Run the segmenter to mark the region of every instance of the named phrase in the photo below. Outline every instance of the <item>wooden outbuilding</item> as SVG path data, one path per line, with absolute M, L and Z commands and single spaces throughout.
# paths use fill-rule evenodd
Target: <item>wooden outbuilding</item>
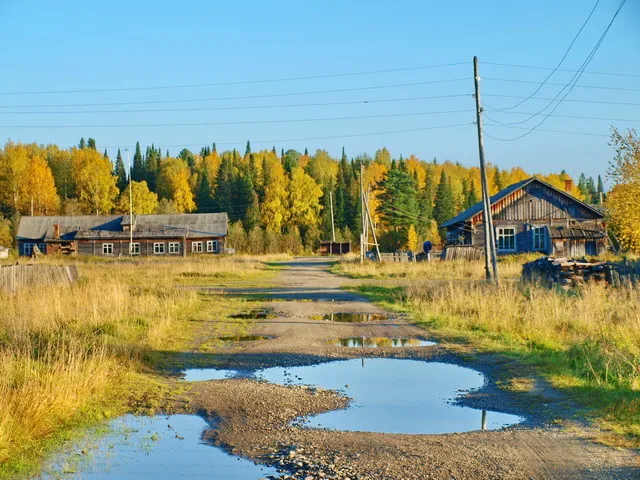
M 20 255 L 31 255 L 35 246 L 44 254 L 89 255 L 112 257 L 126 255 L 144 256 L 149 255 L 161 255 L 214 254 L 223 253 L 228 230 L 228 218 L 226 213 L 203 213 L 199 214 L 154 215 L 134 215 L 132 222 L 129 215 L 101 216 L 26 216 L 21 218 L 17 233 L 16 246 Z
M 593 206 L 587 204 L 567 193 L 572 187 L 571 181 L 567 180 L 565 192 L 537 178 L 533 177 L 509 186 L 491 197 L 490 201 L 498 255 L 528 252 L 539 252 L 556 256 L 580 257 L 587 255 L 597 256 L 605 253 L 608 243 L 604 214 Z M 482 201 L 443 224 L 447 234 L 447 244 L 451 246 L 458 245 L 483 247 L 485 226 Z

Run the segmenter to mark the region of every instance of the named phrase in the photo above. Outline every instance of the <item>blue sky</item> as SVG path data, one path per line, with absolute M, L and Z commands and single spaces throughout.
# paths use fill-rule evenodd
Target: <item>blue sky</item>
M 491 95 L 528 96 L 546 76 L 547 70 L 500 66 L 495 63 L 552 67 L 559 61 L 595 2 L 565 1 L 511 2 L 339 1 L 307 2 L 111 1 L 107 2 L 0 0 L 0 41 L 3 53 L 3 73 L 0 77 L 0 139 L 71 146 L 82 136 L 96 138 L 99 147 L 113 154 L 118 146 L 157 144 L 175 154 L 184 146 L 195 150 L 215 140 L 220 149 L 243 148 L 248 138 L 254 148 L 323 148 L 338 156 L 343 145 L 350 156 L 387 146 L 394 156 L 415 154 L 421 158 L 459 161 L 467 165 L 477 164 L 472 65 L 474 54 L 480 59 L 482 97 L 490 118 L 508 123 L 528 118 L 524 115 L 488 111 L 512 106 L 519 100 Z M 628 0 L 587 70 L 637 76 L 584 74 L 566 99 L 585 101 L 563 102 L 540 129 L 594 133 L 590 136 L 537 130 L 519 141 L 504 142 L 485 137 L 486 159 L 506 169 L 519 164 L 532 173 L 565 170 L 574 175 L 603 173 L 612 154 L 607 137 L 610 126 L 640 128 L 640 6 L 638 0 Z M 619 0 L 602 0 L 562 67 L 576 70 L 597 41 L 619 4 Z M 359 75 L 200 87 L 125 90 L 134 87 L 163 87 L 223 83 L 399 69 L 461 62 L 465 64 Z M 497 127 L 486 118 L 486 132 L 494 137 L 511 138 L 527 131 Z M 510 111 L 534 113 L 549 102 L 531 100 Z M 551 99 L 563 87 L 546 84 L 536 96 Z M 574 73 L 556 72 L 549 83 L 566 84 Z M 605 117 L 605 121 L 565 117 Z

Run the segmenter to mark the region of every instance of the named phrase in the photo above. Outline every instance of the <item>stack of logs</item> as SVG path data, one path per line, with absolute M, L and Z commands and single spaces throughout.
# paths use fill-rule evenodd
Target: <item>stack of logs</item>
M 590 281 L 600 282 L 605 281 L 614 286 L 620 286 L 621 283 L 635 285 L 639 284 L 640 265 L 634 265 L 627 263 L 618 263 L 598 261 L 590 261 L 586 259 L 577 259 L 544 257 L 523 265 L 522 275 L 525 280 L 541 282 L 547 284 L 558 284 L 563 288 L 567 289 L 579 286 Z

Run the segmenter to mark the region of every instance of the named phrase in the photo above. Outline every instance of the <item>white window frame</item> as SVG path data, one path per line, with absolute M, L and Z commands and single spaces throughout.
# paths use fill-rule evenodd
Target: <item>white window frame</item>
M 534 251 L 547 251 L 547 243 L 546 226 L 534 226 L 532 229 L 532 246 Z
M 219 248 L 217 240 L 207 240 L 207 252 L 212 253 L 217 253 Z
M 192 253 L 202 253 L 204 252 L 203 247 L 203 242 L 201 241 L 195 241 L 191 243 L 191 247 Z
M 26 255 L 30 256 L 32 254 L 32 250 L 34 243 L 25 242 L 22 246 L 23 254 Z
M 516 240 L 517 232 L 517 228 L 512 226 L 503 226 L 501 227 L 496 227 L 496 239 L 497 247 L 498 251 L 503 252 L 517 252 L 517 244 Z M 512 239 L 512 248 L 505 247 L 504 239 Z M 512 231 L 512 233 L 507 233 L 507 231 Z
M 164 255 L 165 253 L 165 243 L 163 242 L 154 242 L 153 245 L 153 251 L 154 255 Z
M 171 254 L 180 254 L 180 242 L 169 242 L 168 245 L 168 253 Z
M 113 250 L 114 244 L 112 243 L 102 243 L 102 254 L 105 255 L 113 255 Z
M 141 253 L 141 244 L 138 242 L 132 242 L 134 243 L 129 243 L 129 250 L 131 255 L 140 255 Z

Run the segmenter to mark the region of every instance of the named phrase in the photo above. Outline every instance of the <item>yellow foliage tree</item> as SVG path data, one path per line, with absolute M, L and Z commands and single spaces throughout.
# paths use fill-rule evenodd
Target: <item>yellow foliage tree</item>
M 162 198 L 171 200 L 176 209 L 181 213 L 193 211 L 196 207 L 193 194 L 190 183 L 191 172 L 186 162 L 179 158 L 166 157 L 162 160 L 160 170 L 158 181 L 158 192 Z
M 408 250 L 414 252 L 418 250 L 418 236 L 415 228 L 414 225 L 411 225 L 408 230 L 407 235 L 407 245 L 406 245 Z
M 58 213 L 59 205 L 59 200 L 56 189 L 52 172 L 47 163 L 42 157 L 36 155 L 30 158 L 27 170 L 24 175 L 20 183 L 20 191 L 18 209 L 22 214 L 30 214 L 32 210 L 34 215 L 50 215 Z
M 150 191 L 146 181 L 137 182 L 133 181 L 131 187 L 133 202 L 133 214 L 153 214 L 157 213 L 158 207 L 158 197 L 156 193 Z M 121 194 L 116 209 L 118 213 L 124 213 L 128 214 L 130 210 L 129 193 L 129 185 Z
M 640 253 L 640 208 L 638 208 L 638 200 L 640 196 L 640 141 L 635 130 L 629 130 L 624 134 L 613 128 L 610 146 L 614 147 L 616 153 L 608 173 L 610 178 L 616 183 L 609 195 L 606 202 L 611 218 L 612 225 L 623 247 Z
M 281 232 L 284 224 L 288 218 L 288 197 L 287 193 L 288 181 L 283 166 L 277 157 L 273 156 L 269 156 L 264 158 L 263 167 L 264 189 L 264 200 L 261 206 L 261 212 L 262 220 L 267 231 L 277 232 Z
M 27 148 L 23 145 L 7 142 L 4 151 L 0 157 L 0 203 L 12 206 L 15 211 L 18 211 L 21 203 L 21 196 L 24 192 L 21 186 L 29 165 L 29 153 Z
M 86 213 L 105 214 L 110 213 L 115 206 L 115 200 L 118 194 L 118 190 L 116 186 L 117 179 L 112 173 L 113 167 L 109 159 L 91 148 L 76 149 L 75 147 L 72 151 L 72 170 L 75 183 L 77 197 L 81 206 Z
M 301 167 L 294 167 L 291 172 L 291 179 L 289 189 L 289 205 L 290 223 L 303 231 L 307 229 L 318 225 L 320 218 L 319 213 L 321 209 L 320 200 L 323 193 L 321 188 L 310 175 L 306 174 Z

